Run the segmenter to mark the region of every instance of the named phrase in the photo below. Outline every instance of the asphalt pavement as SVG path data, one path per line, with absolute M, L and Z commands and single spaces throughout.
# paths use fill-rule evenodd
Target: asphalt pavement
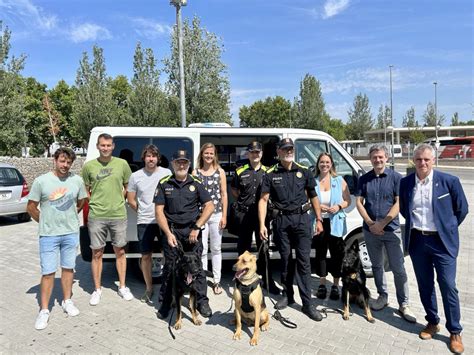
M 442 330 L 433 340 L 423 341 L 417 337 L 425 322 L 410 258 L 405 259 L 409 278 L 411 306 L 418 319 L 418 324 L 410 324 L 403 320 L 398 313 L 392 274 L 388 274 L 388 282 L 390 289 L 389 306 L 382 311 L 372 313 L 377 321 L 373 324 L 366 321 L 362 310 L 355 306 L 350 320 L 344 321 L 338 313 L 331 313 L 321 322 L 314 322 L 300 312 L 300 298 L 295 297 L 299 305 L 282 311 L 283 316 L 288 317 L 298 325 L 297 329 L 288 329 L 272 318 L 269 331 L 261 333 L 259 345 L 253 348 L 248 344 L 254 327 L 244 327 L 241 341 L 232 339 L 234 327 L 229 324 L 234 315 L 231 310 L 232 276 L 229 263 L 224 264 L 222 284 L 225 292 L 217 297 L 209 287 L 210 304 L 215 314 L 198 327 L 191 323 L 189 309 L 184 309 L 183 329 L 177 331 L 173 330 L 174 340 L 168 329 L 168 322 L 156 318 L 158 285 L 155 286 L 154 305 L 142 304 L 137 298 L 127 303 L 117 295 L 117 277 L 113 263 L 105 263 L 103 273 L 103 296 L 100 305 L 93 307 L 88 304 L 93 287 L 89 263 L 84 262 L 78 254 L 73 294 L 73 298 L 81 312 L 77 317 L 68 318 L 59 305 L 62 299 L 59 275 L 57 275 L 51 303 L 51 315 L 49 326 L 44 330 L 38 331 L 33 328 L 38 309 L 40 272 L 38 251 L 37 226 L 36 222 L 19 223 L 9 218 L 0 218 L 0 350 L 1 354 L 32 353 L 183 353 L 187 354 L 261 352 L 267 353 L 358 354 L 379 354 L 448 353 L 449 334 L 444 327 L 445 320 L 438 291 Z M 457 173 L 461 178 L 470 206 L 471 213 L 460 227 L 461 241 L 457 281 L 461 303 L 462 323 L 464 327 L 463 338 L 467 354 L 474 353 L 474 242 L 473 234 L 474 182 L 472 171 L 460 169 Z M 144 292 L 144 284 L 130 273 L 126 283 L 138 299 Z M 342 308 L 340 301 L 313 299 L 319 308 L 328 307 Z M 368 288 L 376 295 L 373 279 L 368 279 Z M 319 279 L 313 274 L 313 289 L 317 288 Z M 271 302 L 267 299 L 269 310 L 273 313 Z

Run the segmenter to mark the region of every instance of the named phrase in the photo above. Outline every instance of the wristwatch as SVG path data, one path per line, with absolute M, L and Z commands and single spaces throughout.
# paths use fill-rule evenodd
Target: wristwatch
M 317 218 L 317 221 L 321 222 L 322 223 L 323 223 L 323 219 L 319 218 Z
M 200 228 L 196 223 L 192 225 L 191 228 L 193 230 L 201 230 L 201 226 Z

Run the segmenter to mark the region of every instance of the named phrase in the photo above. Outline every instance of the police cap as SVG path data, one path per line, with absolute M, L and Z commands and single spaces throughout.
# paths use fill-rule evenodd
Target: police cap
M 278 149 L 293 148 L 294 146 L 293 140 L 290 138 L 284 138 L 277 144 Z
M 249 152 L 256 151 L 262 151 L 262 144 L 256 141 L 254 141 L 249 144 L 248 143 L 247 149 Z
M 184 150 L 178 150 L 172 155 L 172 159 L 173 161 L 178 160 L 185 160 L 190 161 L 189 157 L 186 151 Z

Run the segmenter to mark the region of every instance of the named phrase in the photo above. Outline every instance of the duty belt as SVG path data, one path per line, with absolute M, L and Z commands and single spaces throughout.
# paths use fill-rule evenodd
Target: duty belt
M 307 203 L 303 205 L 302 206 L 292 210 L 277 210 L 279 211 L 278 214 L 281 215 L 294 215 L 306 213 L 311 208 L 311 204 L 309 203 Z

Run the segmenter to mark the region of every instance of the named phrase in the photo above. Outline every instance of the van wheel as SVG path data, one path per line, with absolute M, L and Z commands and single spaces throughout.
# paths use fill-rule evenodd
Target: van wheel
M 367 277 L 373 277 L 372 266 L 369 255 L 368 253 L 366 244 L 363 233 L 357 233 L 351 237 L 347 240 L 346 241 L 346 245 L 348 246 L 352 244 L 355 240 L 357 240 L 359 244 L 359 256 L 361 260 L 364 271 Z
M 17 218 L 19 222 L 27 222 L 31 220 L 31 216 L 27 213 L 22 213 L 17 216 Z
M 164 262 L 164 257 L 152 257 L 152 279 L 154 284 L 161 283 L 162 281 L 162 277 Z M 130 262 L 132 262 L 132 268 L 134 273 L 136 277 L 143 281 L 143 274 L 141 264 L 141 257 L 136 259 L 129 259 Z

